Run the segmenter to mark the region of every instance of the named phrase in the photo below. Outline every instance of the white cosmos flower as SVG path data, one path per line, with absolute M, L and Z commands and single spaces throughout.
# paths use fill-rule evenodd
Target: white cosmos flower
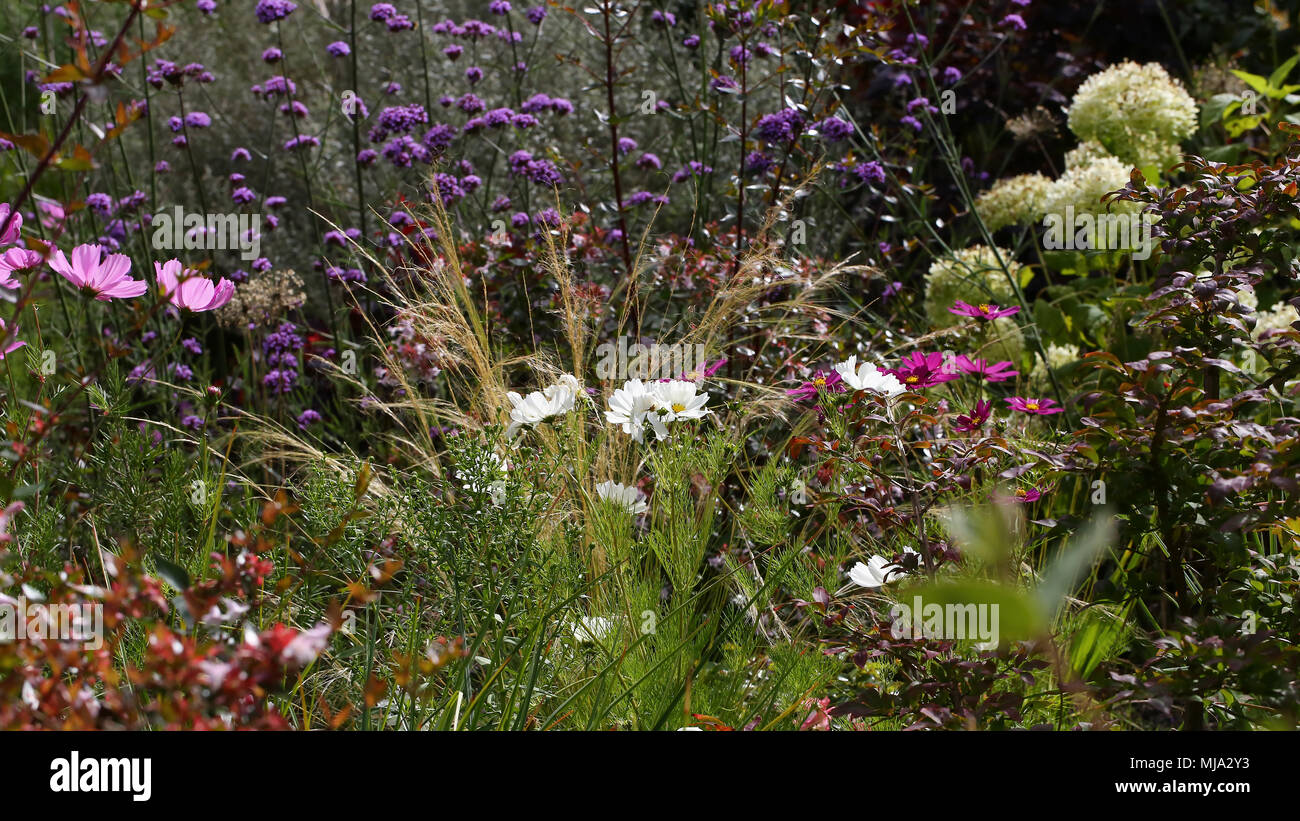
M 879 555 L 874 555 L 866 563 L 858 562 L 849 570 L 848 574 L 851 582 L 861 587 L 872 589 L 880 587 L 903 573 L 903 569 L 898 565 L 892 564 Z
M 511 423 L 506 432 L 508 438 L 513 436 L 520 427 L 534 425 L 548 418 L 566 413 L 573 409 L 581 386 L 573 376 L 565 374 L 556 382 L 542 391 L 534 391 L 525 396 L 513 391 L 507 393 L 507 397 L 513 406 L 510 415 Z
M 634 515 L 645 512 L 648 507 L 643 495 L 636 487 L 630 487 L 611 481 L 606 481 L 597 485 L 596 490 L 599 498 L 613 502 L 625 508 Z
M 700 393 L 696 382 L 681 380 L 654 383 L 652 387 L 656 401 L 656 406 L 662 413 L 664 422 L 672 422 L 681 419 L 698 419 L 712 411 L 704 407 L 710 398 L 707 392 Z
M 863 390 L 889 397 L 905 392 L 905 387 L 894 375 L 885 373 L 870 363 L 858 364 L 856 354 L 847 360 L 835 365 L 834 369 L 848 386 L 854 390 Z
M 654 429 L 657 438 L 661 440 L 667 437 L 667 430 L 663 420 L 656 411 L 657 396 L 650 385 L 645 384 L 639 379 L 633 379 L 626 382 L 623 387 L 615 390 L 609 401 L 609 408 L 606 412 L 606 419 L 611 424 L 620 425 L 625 433 L 629 433 L 636 442 L 644 442 L 644 425 L 648 421 Z
M 582 616 L 573 627 L 574 638 L 581 643 L 601 643 L 610 633 L 613 627 L 613 622 L 607 618 L 596 616 Z

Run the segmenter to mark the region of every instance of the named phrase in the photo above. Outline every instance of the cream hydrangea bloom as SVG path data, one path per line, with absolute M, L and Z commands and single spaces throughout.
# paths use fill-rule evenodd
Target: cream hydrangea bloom
M 1066 171 L 1087 166 L 1098 160 L 1114 156 L 1103 146 L 1094 140 L 1088 140 L 1082 142 L 1073 149 L 1066 152 L 1064 162 Z
M 1295 307 L 1286 302 L 1279 301 L 1269 309 L 1258 312 L 1256 325 L 1252 332 L 1253 338 L 1257 340 L 1264 334 L 1271 331 L 1280 331 L 1292 330 L 1292 324 L 1300 320 L 1300 314 Z
M 1046 365 L 1041 357 L 1035 356 L 1034 363 L 1029 376 L 1029 393 L 1036 396 L 1049 394 L 1052 387 L 1050 372 L 1079 360 L 1081 354 L 1079 348 L 1075 345 L 1060 345 L 1050 342 L 1046 347 L 1045 353 L 1047 360 Z
M 1076 215 L 1108 213 L 1131 213 L 1137 210 L 1138 204 L 1118 202 L 1111 204 L 1109 210 L 1102 200 L 1104 195 L 1124 187 L 1129 181 L 1130 169 L 1113 156 L 1106 155 L 1097 158 L 1085 165 L 1078 165 L 1068 170 L 1052 184 L 1044 197 L 1043 212 L 1064 217 L 1067 206 L 1072 206 Z
M 1044 215 L 1043 204 L 1053 181 L 1041 174 L 1034 173 L 1002 179 L 978 196 L 974 204 L 975 211 L 991 232 L 1008 225 L 1037 223 Z
M 1071 130 L 1080 140 L 1093 140 L 1104 146 L 1123 162 L 1133 167 L 1156 165 L 1162 168 L 1177 161 L 1178 144 L 1196 131 L 1197 105 L 1179 81 L 1170 77 L 1163 67 L 1156 63 L 1140 64 L 1127 61 L 1090 76 L 1078 89 L 1068 111 L 1068 123 Z

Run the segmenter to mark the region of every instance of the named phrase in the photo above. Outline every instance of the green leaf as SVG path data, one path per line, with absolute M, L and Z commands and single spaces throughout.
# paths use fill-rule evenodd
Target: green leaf
M 1234 69 L 1230 72 L 1236 76 L 1258 93 L 1267 96 L 1270 90 L 1268 82 L 1262 76 L 1253 74 L 1238 69 Z
M 1279 88 L 1293 69 L 1300 59 L 1300 53 L 1297 53 L 1275 70 L 1269 77 L 1267 82 L 1270 87 L 1275 88 Z
M 1077 583 L 1091 568 L 1102 552 L 1113 543 L 1116 533 L 1114 517 L 1108 514 L 1093 519 L 1083 530 L 1077 533 L 1066 545 L 1061 554 L 1046 571 L 1037 589 L 1038 602 L 1047 612 L 1056 613 Z
M 970 612 L 970 606 L 991 608 L 990 626 L 996 626 L 994 638 L 1001 647 L 1008 641 L 1028 640 L 1044 635 L 1048 629 L 1048 621 L 1034 597 L 1011 586 L 983 580 L 941 581 L 912 589 L 900 595 L 899 603 L 914 609 L 918 597 L 921 605 L 921 612 L 912 615 L 923 624 L 927 609 L 932 605 L 939 605 L 946 615 L 950 610 L 957 616 Z M 959 630 L 962 621 L 959 617 L 955 621 Z M 980 635 L 967 638 L 982 639 Z M 951 634 L 946 638 L 957 638 Z

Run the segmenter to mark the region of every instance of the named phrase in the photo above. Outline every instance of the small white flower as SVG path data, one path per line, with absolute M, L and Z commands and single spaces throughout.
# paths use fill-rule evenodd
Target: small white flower
M 473 492 L 486 492 L 494 506 L 499 506 L 505 501 L 506 493 L 506 482 L 503 476 L 509 469 L 509 463 L 494 452 L 487 452 L 481 466 L 487 478 L 492 478 L 485 484 L 480 484 L 472 479 L 463 483 L 462 487 L 466 490 Z
M 645 512 L 648 507 L 643 495 L 636 487 L 630 487 L 611 481 L 606 481 L 595 486 L 599 498 L 616 503 L 635 515 Z
M 856 354 L 847 360 L 835 365 L 834 369 L 848 386 L 854 390 L 863 390 L 888 397 L 898 395 L 906 390 L 902 383 L 892 374 L 885 373 L 870 363 L 858 364 Z
M 662 413 L 664 422 L 672 422 L 681 419 L 698 419 L 712 412 L 705 407 L 709 399 L 708 392 L 699 393 L 696 382 L 681 380 L 674 380 L 666 382 L 653 383 L 652 390 L 656 399 L 656 406 Z
M 857 562 L 848 572 L 850 581 L 863 588 L 874 589 L 882 586 L 904 572 L 900 566 L 891 563 L 879 555 L 873 555 L 867 563 Z
M 624 432 L 630 434 L 635 441 L 644 442 L 644 425 L 648 421 L 654 430 L 657 438 L 661 440 L 667 437 L 667 430 L 662 418 L 655 412 L 657 397 L 650 386 L 637 379 L 633 379 L 626 382 L 623 387 L 615 390 L 609 401 L 609 408 L 606 412 L 606 419 L 611 424 L 620 425 Z
M 581 643 L 601 643 L 610 633 L 613 627 L 613 622 L 607 618 L 595 616 L 582 616 L 574 626 L 573 631 L 575 639 Z

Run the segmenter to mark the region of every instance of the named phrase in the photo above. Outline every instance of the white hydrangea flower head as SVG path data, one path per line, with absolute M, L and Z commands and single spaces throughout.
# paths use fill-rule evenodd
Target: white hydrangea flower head
M 1043 212 L 1064 218 L 1067 206 L 1072 206 L 1076 215 L 1110 213 L 1135 213 L 1139 207 L 1137 203 L 1115 202 L 1108 205 L 1102 202 L 1102 197 L 1127 185 L 1129 181 L 1131 169 L 1113 156 L 1101 156 L 1084 165 L 1078 165 L 1068 170 L 1051 185 L 1044 197 Z
M 1022 225 L 1040 222 L 1044 213 L 1043 206 L 1046 195 L 1053 181 L 1041 174 L 1035 173 L 1000 179 L 990 188 L 979 195 L 974 204 L 975 211 L 991 232 L 1009 225 Z
M 1091 76 L 1079 87 L 1067 113 L 1069 128 L 1081 140 L 1098 142 L 1130 167 L 1163 166 L 1171 158 L 1177 163 L 1178 144 L 1192 135 L 1197 125 L 1197 105 L 1180 81 L 1172 77 L 1157 63 L 1140 64 L 1128 60 Z
M 1029 376 L 1029 392 L 1035 396 L 1049 394 L 1052 386 L 1050 372 L 1080 360 L 1081 353 L 1078 346 L 1070 344 L 1060 345 L 1053 343 L 1049 343 L 1045 350 L 1047 361 L 1045 365 L 1041 357 L 1035 356 L 1034 363 Z
M 1279 301 L 1268 310 L 1258 311 L 1256 325 L 1252 332 L 1253 338 L 1257 340 L 1266 333 L 1274 331 L 1287 331 L 1292 330 L 1293 323 L 1300 321 L 1300 314 L 1295 307 L 1286 302 Z
M 1114 156 L 1103 146 L 1094 140 L 1087 140 L 1080 143 L 1073 149 L 1066 152 L 1064 159 L 1065 170 L 1068 171 L 1075 168 L 1085 167 L 1098 160 Z
M 992 249 L 983 245 L 974 245 L 958 251 L 953 256 L 936 260 L 930 267 L 926 277 L 925 311 L 934 328 L 947 328 L 960 323 L 963 319 L 949 311 L 958 299 L 973 304 L 989 302 L 1004 306 L 1016 304 L 1015 290 L 998 261 L 999 257 L 1018 281 L 1025 267 L 1015 261 L 1011 252 L 1002 248 Z

